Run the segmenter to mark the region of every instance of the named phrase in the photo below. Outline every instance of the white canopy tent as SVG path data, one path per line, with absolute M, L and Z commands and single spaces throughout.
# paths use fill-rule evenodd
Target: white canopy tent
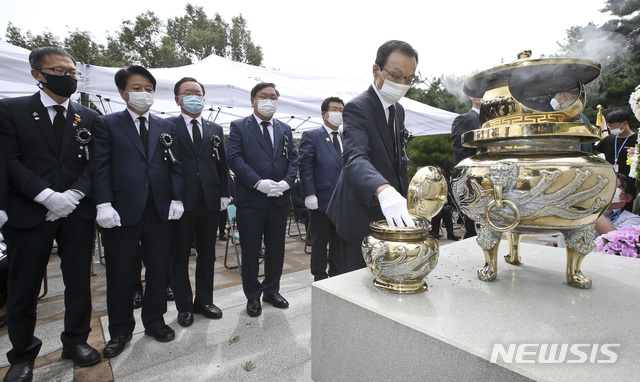
M 305 130 L 321 126 L 320 106 L 325 97 L 336 96 L 347 102 L 368 87 L 372 81 L 358 78 L 334 78 L 296 75 L 235 62 L 213 55 L 195 64 L 181 67 L 150 69 L 157 81 L 155 102 L 151 110 L 154 114 L 167 116 L 178 115 L 180 110 L 175 103 L 173 91 L 174 84 L 183 77 L 194 77 L 204 85 L 206 90 L 206 103 L 208 110 L 203 117 L 213 120 L 227 129 L 231 121 L 249 115 L 252 111 L 250 104 L 250 91 L 258 82 L 273 82 L 281 95 L 275 117 L 291 126 L 297 137 Z M 36 82 L 30 74 L 28 59 L 29 51 L 0 40 L 0 98 L 32 94 L 38 90 Z M 81 93 L 86 93 L 97 108 L 104 113 L 123 110 L 125 105 L 118 92 L 113 79 L 118 68 L 101 67 L 77 63 L 82 76 L 78 83 L 78 93 L 72 98 L 79 99 Z M 403 98 L 400 102 L 406 109 L 406 126 L 414 136 L 450 133 L 451 124 L 456 114 Z

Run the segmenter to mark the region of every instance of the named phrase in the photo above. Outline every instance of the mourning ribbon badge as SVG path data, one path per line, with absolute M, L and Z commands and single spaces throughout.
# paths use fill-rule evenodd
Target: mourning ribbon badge
M 79 145 L 78 159 L 83 162 L 88 162 L 90 158 L 89 149 L 89 145 L 92 140 L 92 135 L 89 129 L 82 127 L 76 129 L 75 134 L 75 138 Z M 72 125 L 75 129 L 81 121 L 80 115 L 76 114 L 74 116 L 74 121 Z
M 409 160 L 406 149 L 407 144 L 413 139 L 413 137 L 406 128 L 403 128 L 401 135 L 403 136 L 401 137 L 402 143 L 402 159 L 404 162 L 408 162 Z
M 281 154 L 287 158 L 287 160 L 289 159 L 289 155 L 288 150 L 289 139 L 287 135 L 283 135 L 283 154 Z
M 171 150 L 171 147 L 173 143 L 173 139 L 170 134 L 166 133 L 161 133 L 159 139 L 160 139 L 160 143 L 165 147 L 164 152 L 164 160 L 166 161 L 170 160 L 172 165 L 173 164 L 177 164 L 177 161 L 174 155 Z
M 219 148 L 221 144 L 221 139 L 218 135 L 214 134 L 211 139 L 211 140 L 213 147 L 213 151 L 214 151 L 212 155 L 215 160 L 220 161 Z

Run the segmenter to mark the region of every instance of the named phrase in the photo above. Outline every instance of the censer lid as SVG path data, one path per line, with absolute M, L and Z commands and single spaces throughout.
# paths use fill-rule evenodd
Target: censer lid
M 522 88 L 533 95 L 555 93 L 575 88 L 577 83 L 586 84 L 598 77 L 601 67 L 597 62 L 584 59 L 561 57 L 553 57 L 537 59 L 530 59 L 530 51 L 519 54 L 520 59 L 516 61 L 491 68 L 471 76 L 463 84 L 463 92 L 469 96 L 481 98 L 487 89 L 501 83 L 513 88 Z
M 410 214 L 417 216 L 423 219 L 430 219 L 437 214 L 447 201 L 447 183 L 441 171 L 433 166 L 425 166 L 417 171 L 409 184 L 407 200 L 408 210 Z

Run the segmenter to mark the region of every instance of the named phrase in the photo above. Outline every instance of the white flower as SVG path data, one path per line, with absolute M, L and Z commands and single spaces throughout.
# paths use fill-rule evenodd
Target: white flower
M 640 121 L 640 85 L 638 85 L 635 89 L 633 93 L 631 95 L 629 101 L 630 106 L 636 118 Z

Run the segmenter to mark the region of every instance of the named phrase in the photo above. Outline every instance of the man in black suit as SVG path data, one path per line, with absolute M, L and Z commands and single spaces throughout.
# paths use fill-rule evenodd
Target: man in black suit
M 299 164 L 301 179 L 305 197 L 305 204 L 310 211 L 311 229 L 311 264 L 310 269 L 315 281 L 338 275 L 344 272 L 340 251 L 340 238 L 333 223 L 328 218 L 326 212 L 327 206 L 335 188 L 342 168 L 342 147 L 339 127 L 342 123 L 342 114 L 344 107 L 344 103 L 340 98 L 330 97 L 325 99 L 321 105 L 321 112 L 324 123 L 322 127 L 304 132 L 301 141 L 299 151 L 300 155 Z M 327 263 L 329 268 L 327 273 Z
M 6 154 L 9 182 L 7 211 L 8 221 L 3 230 L 6 238 L 10 266 L 8 284 L 8 315 L 9 335 L 13 348 L 6 354 L 11 366 L 5 378 L 9 381 L 31 380 L 34 362 L 43 343 L 34 335 L 37 299 L 55 239 L 65 286 L 65 328 L 61 336 L 63 347 L 62 357 L 73 359 L 77 366 L 90 366 L 100 361 L 100 353 L 86 343 L 90 329 L 91 302 L 89 277 L 93 248 L 95 206 L 91 198 L 92 188 L 87 156 L 91 145 L 91 129 L 98 113 L 70 101 L 69 97 L 76 91 L 78 74 L 75 60 L 63 49 L 47 47 L 33 50 L 29 57 L 32 75 L 39 83 L 40 91 L 31 96 L 0 100 L 0 126 L 3 149 Z
M 223 130 L 221 126 L 201 117 L 204 106 L 205 88 L 194 78 L 184 77 L 174 85 L 174 94 L 177 105 L 181 107 L 181 115 L 168 119 L 176 125 L 182 162 L 182 170 L 184 181 L 184 215 L 174 226 L 174 246 L 171 265 L 171 280 L 178 312 L 177 322 L 184 327 L 193 324 L 193 314 L 201 314 L 208 318 L 217 319 L 222 317 L 222 312 L 213 302 L 214 268 L 216 235 L 220 211 L 226 210 L 230 202 L 228 176 Z M 189 275 L 189 257 L 194 236 L 197 255 L 195 274 L 196 293 L 194 302 Z
M 369 223 L 385 218 L 389 226 L 416 226 L 409 214 L 406 199 L 408 189 L 407 158 L 405 149 L 408 133 L 404 126 L 405 111 L 398 102 L 406 93 L 414 82 L 418 58 L 417 52 L 405 41 L 390 40 L 379 47 L 373 69 L 373 85 L 345 105 L 343 113 L 343 167 L 327 209 L 327 214 L 334 223 L 342 241 L 341 251 L 346 273 L 366 266 L 360 248 L 363 238 L 370 233 Z
M 461 138 L 464 133 L 474 130 L 479 129 L 479 116 L 482 98 L 469 97 L 472 103 L 472 109 L 468 112 L 460 115 L 453 120 L 451 131 L 452 146 L 454 157 L 454 165 L 456 165 L 463 160 L 477 153 L 477 148 L 466 147 L 462 146 Z M 465 219 L 465 239 L 471 237 L 476 236 L 475 226 L 475 222 L 467 216 Z
M 251 90 L 251 103 L 255 112 L 250 116 L 231 122 L 228 144 L 228 164 L 236 176 L 234 194 L 234 203 L 237 207 L 237 217 L 238 231 L 241 237 L 243 290 L 247 299 L 247 313 L 253 317 L 261 315 L 260 295 L 263 300 L 278 308 L 287 308 L 289 303 L 279 292 L 284 257 L 287 216 L 290 202 L 290 189 L 294 184 L 298 169 L 298 157 L 290 126 L 273 118 L 277 105 L 279 94 L 273 83 L 259 83 Z M 262 282 L 258 280 L 259 264 L 259 255 L 263 238 L 265 246 L 264 261 L 265 278 Z
M 96 222 L 103 228 L 107 281 L 107 299 L 110 339 L 103 351 L 104 357 L 109 358 L 119 355 L 131 338 L 135 323 L 133 312 L 134 276 L 138 259 L 138 246 L 142 245 L 142 259 L 146 268 L 145 276 L 146 288 L 142 302 L 142 320 L 146 334 L 154 337 L 157 341 L 166 342 L 174 339 L 175 333 L 164 321 L 163 315 L 166 311 L 166 294 L 172 239 L 172 231 L 168 220 L 178 220 L 183 212 L 183 182 L 175 124 L 150 114 L 149 110 L 153 102 L 156 80 L 148 70 L 140 66 L 133 65 L 116 73 L 115 81 L 121 96 L 127 102 L 127 110 L 97 117 L 94 135 L 94 154 L 91 161 L 93 173 L 94 194 L 97 206 Z

